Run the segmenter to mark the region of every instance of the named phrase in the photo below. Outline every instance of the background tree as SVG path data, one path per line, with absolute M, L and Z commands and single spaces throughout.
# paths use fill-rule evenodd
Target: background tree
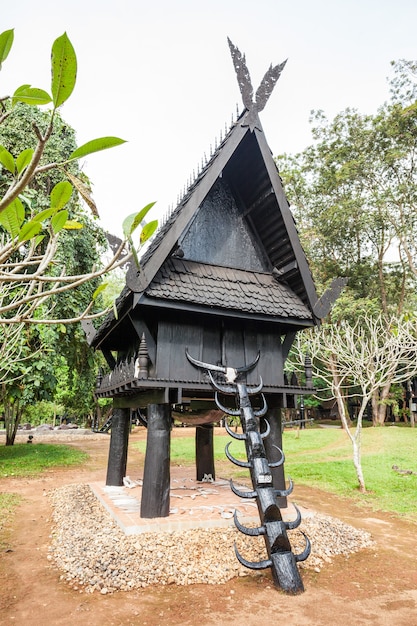
M 375 115 L 363 115 L 352 109 L 346 109 L 329 122 L 321 111 L 312 114 L 314 143 L 302 153 L 293 157 L 283 156 L 277 160 L 297 222 L 301 239 L 308 256 L 319 290 L 324 290 L 335 276 L 345 276 L 349 279 L 347 287 L 332 311 L 328 321 L 339 325 L 344 319 L 353 322 L 363 315 L 386 320 L 388 332 L 391 317 L 412 314 L 416 306 L 417 266 L 417 193 L 416 150 L 417 146 L 416 63 L 402 61 L 394 65 L 395 77 L 391 83 L 392 101 L 381 106 Z M 372 405 L 374 423 L 384 423 L 393 382 L 386 378 L 385 386 L 375 387 Z
M 137 248 L 152 235 L 157 225 L 155 220 L 142 228 L 138 244 L 133 243 L 133 233 L 141 223 L 153 204 L 127 217 L 123 224 L 124 239 L 110 259 L 102 264 L 102 254 L 106 242 L 104 233 L 82 208 L 79 199 L 80 195 L 95 216 L 99 214 L 90 194 L 88 180 L 78 169 L 77 160 L 95 152 L 122 144 L 124 140 L 114 137 L 102 137 L 77 148 L 74 131 L 60 118 L 58 109 L 70 96 L 75 85 L 77 64 L 75 52 L 66 34 L 55 41 L 52 47 L 51 68 L 51 93 L 26 85 L 18 87 L 11 98 L 0 98 L 0 328 L 4 338 L 13 335 L 13 326 L 19 329 L 19 341 L 9 343 L 16 349 L 12 355 L 9 350 L 0 381 L 2 391 L 1 400 L 8 427 L 7 445 L 13 443 L 17 425 L 26 403 L 49 399 L 56 385 L 56 378 L 50 368 L 66 365 L 68 389 L 86 400 L 84 410 L 91 401 L 95 369 L 91 367 L 93 357 L 82 340 L 80 327 L 65 328 L 64 324 L 99 315 L 95 308 L 103 288 L 102 279 L 108 272 L 124 265 L 131 259 L 137 260 Z M 13 45 L 13 30 L 0 33 L 0 66 L 6 59 Z M 50 108 L 41 112 L 38 105 L 45 105 Z M 47 333 L 45 324 L 54 325 Z
M 361 462 L 361 437 L 363 418 L 368 404 L 375 396 L 375 392 L 389 384 L 400 384 L 417 375 L 417 330 L 415 322 L 394 317 L 387 322 L 382 316 L 376 318 L 365 316 L 360 318 L 354 324 L 344 320 L 339 324 L 330 324 L 306 333 L 299 334 L 293 352 L 298 370 L 303 372 L 304 364 L 304 356 L 307 350 L 312 360 L 313 377 L 323 382 L 322 391 L 329 392 L 337 401 L 342 424 L 352 444 L 353 461 L 357 475 L 360 491 L 365 492 L 366 488 Z M 359 399 L 359 407 L 354 430 L 350 429 L 345 399 L 355 397 Z
M 35 141 L 13 154 L 9 148 L 13 149 L 12 145 L 0 145 L 1 184 L 5 190 L 0 200 L 0 224 L 3 229 L 3 239 L 0 251 L 0 279 L 2 286 L 2 300 L 0 304 L 0 322 L 7 323 L 40 323 L 34 312 L 39 304 L 51 303 L 52 297 L 78 288 L 87 282 L 105 275 L 131 258 L 138 259 L 131 235 L 150 209 L 152 204 L 126 219 L 124 223 L 124 239 L 111 261 L 100 268 L 94 268 L 85 273 L 70 275 L 56 255 L 59 238 L 65 230 L 80 229 L 83 224 L 71 218 L 67 205 L 71 202 L 72 184 L 92 210 L 96 210 L 85 181 L 73 172 L 73 163 L 89 154 L 122 144 L 124 140 L 114 137 L 105 137 L 93 140 L 74 150 L 58 161 L 48 161 L 48 150 L 52 153 L 55 140 L 64 145 L 71 141 L 71 134 L 66 126 L 59 123 L 58 109 L 70 96 L 75 85 L 77 64 L 75 52 L 65 32 L 52 46 L 51 69 L 51 93 L 26 85 L 19 86 L 11 98 L 1 98 L 3 110 L 0 121 L 4 125 L 17 110 L 17 118 L 21 109 L 15 109 L 19 105 L 51 105 L 40 124 L 37 118 L 30 126 Z M 0 65 L 7 57 L 13 44 L 13 30 L 0 33 Z M 153 233 L 157 224 L 154 220 L 143 228 L 140 237 L 141 244 Z M 87 317 L 91 312 L 92 304 L 84 310 L 60 321 L 67 322 Z M 53 178 L 57 171 L 71 181 L 54 182 Z M 12 127 L 7 138 L 16 145 Z M 51 316 L 41 321 L 52 323 Z M 127 251 L 126 257 L 122 259 L 123 251 Z

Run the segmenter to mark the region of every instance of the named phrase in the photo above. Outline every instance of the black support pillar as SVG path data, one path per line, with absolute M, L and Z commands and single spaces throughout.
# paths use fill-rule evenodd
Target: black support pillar
M 196 473 L 197 481 L 202 481 L 205 475 L 210 476 L 215 480 L 214 454 L 213 443 L 213 424 L 205 424 L 196 426 Z
M 266 454 L 269 462 L 275 462 L 280 460 L 281 454 L 277 448 L 281 450 L 283 445 L 282 440 L 282 431 L 281 408 L 279 407 L 269 408 L 266 416 L 260 420 L 266 419 L 269 423 L 270 429 L 270 435 L 264 439 L 264 445 Z M 284 463 L 278 467 L 271 468 L 271 472 L 273 480 L 273 485 L 275 489 L 284 490 L 286 489 L 284 468 Z M 287 498 L 285 496 L 277 498 L 277 503 L 280 508 L 285 508 L 287 505 Z M 266 427 L 266 424 L 261 424 L 261 431 L 265 431 Z
M 106 486 L 122 486 L 126 472 L 127 458 L 128 441 L 130 426 L 130 409 L 126 408 L 113 408 L 112 417 L 110 441 L 108 462 L 106 482 Z
M 141 506 L 141 518 L 165 517 L 169 516 L 170 498 L 170 443 L 172 422 L 171 415 L 171 409 L 169 404 L 148 404 L 147 419 L 148 423 L 147 432 L 147 443 L 144 469 Z

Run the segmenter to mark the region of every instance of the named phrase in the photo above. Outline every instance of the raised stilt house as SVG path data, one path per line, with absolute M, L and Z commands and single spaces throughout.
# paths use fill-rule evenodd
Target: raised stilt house
M 261 377 L 268 410 L 266 417 L 271 428 L 268 459 L 277 454 L 275 446 L 281 447 L 280 407 L 293 406 L 295 396 L 311 392 L 311 377 L 303 388 L 295 381 L 288 383 L 284 375 L 284 364 L 297 331 L 316 325 L 327 305 L 318 300 L 312 278 L 283 189 L 280 177 L 258 116 L 285 64 L 268 70 L 254 98 L 244 59 L 230 42 L 231 51 L 244 103 L 244 111 L 233 124 L 189 187 L 167 220 L 160 228 L 141 260 L 139 269 L 132 263 L 126 277 L 126 285 L 117 302 L 118 318 L 110 315 L 89 339 L 92 346 L 102 351 L 110 369 L 100 380 L 96 393 L 98 397 L 112 397 L 114 403 L 107 485 L 121 485 L 125 470 L 131 408 L 148 414 L 148 449 L 154 451 L 146 457 L 141 515 L 145 517 L 168 516 L 169 445 L 172 411 L 181 412 L 181 421 L 193 421 L 197 426 L 197 479 L 205 473 L 215 474 L 211 448 L 212 422 L 221 418 L 213 402 L 213 391 L 206 373 L 194 367 L 187 358 L 186 351 L 200 361 L 231 367 L 245 366 L 260 354 L 258 365 L 247 375 L 247 384 L 257 384 Z M 273 475 L 277 488 L 283 488 L 283 469 L 279 467 Z M 158 446 L 165 450 L 162 456 L 155 453 Z

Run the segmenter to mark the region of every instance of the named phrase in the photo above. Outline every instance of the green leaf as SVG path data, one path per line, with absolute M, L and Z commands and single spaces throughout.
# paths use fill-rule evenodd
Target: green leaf
M 84 144 L 78 148 L 69 156 L 68 161 L 81 158 L 93 153 L 114 147 L 122 144 L 126 142 L 126 141 L 117 137 L 108 136 L 92 140 Z
M 7 57 L 9 53 L 13 43 L 14 37 L 14 28 L 9 30 L 5 31 L 0 34 L 0 69 L 3 62 Z
M 61 209 L 67 204 L 71 197 L 73 189 L 72 185 L 67 181 L 61 181 L 55 185 L 50 194 L 51 208 L 57 209 Z
M 24 206 L 18 197 L 12 201 L 10 205 L 8 205 L 6 209 L 0 212 L 0 223 L 10 234 L 14 238 L 18 236 L 22 224 L 24 220 L 25 214 Z
M 20 174 L 24 171 L 23 170 L 27 168 L 31 161 L 33 156 L 34 150 L 30 148 L 24 150 L 20 153 L 16 159 L 16 167 L 19 175 Z
M 96 300 L 99 294 L 106 290 L 108 286 L 108 283 L 103 283 L 97 287 L 92 296 L 92 300 Z
M 32 199 L 30 198 L 25 194 L 21 193 L 19 196 L 19 197 L 23 203 L 24 202 L 30 211 L 32 210 Z
M 23 85 L 16 89 L 12 97 L 12 106 L 19 102 L 34 106 L 43 105 L 50 103 L 52 99 L 50 95 L 45 91 L 41 89 L 31 87 L 31 85 Z
M 15 161 L 12 155 L 6 148 L 2 147 L 0 149 L 0 162 L 7 170 L 13 174 L 15 173 L 16 166 L 15 165 Z
M 64 229 L 69 230 L 79 230 L 83 228 L 83 225 L 79 222 L 75 220 L 67 220 L 64 225 Z
M 57 213 L 52 217 L 51 221 L 51 225 L 54 233 L 56 234 L 63 229 L 68 218 L 68 211 L 66 210 L 62 210 Z
M 52 217 L 57 211 L 58 210 L 54 208 L 51 208 L 41 211 L 33 217 L 33 221 L 40 222 L 42 222 Z
M 52 79 L 51 88 L 54 107 L 57 108 L 63 104 L 70 96 L 75 86 L 77 70 L 77 61 L 74 49 L 66 33 L 56 39 L 52 47 L 52 57 L 51 61 Z
M 125 218 L 122 225 L 123 231 L 125 237 L 129 237 L 134 231 L 138 226 L 147 214 L 151 208 L 156 204 L 153 202 L 144 207 L 141 211 L 132 214 Z
M 31 220 L 24 224 L 21 229 L 18 237 L 19 241 L 26 241 L 31 239 L 37 236 L 40 232 L 42 228 L 42 223 Z
M 37 236 L 35 240 L 35 247 L 36 247 L 45 239 L 45 235 L 43 234 L 38 236 Z
M 158 226 L 158 222 L 157 220 L 153 220 L 144 226 L 140 235 L 140 243 L 142 244 L 146 242 L 154 233 Z

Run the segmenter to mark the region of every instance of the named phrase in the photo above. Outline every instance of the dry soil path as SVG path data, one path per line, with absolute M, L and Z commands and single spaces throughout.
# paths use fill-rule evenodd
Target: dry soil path
M 44 495 L 50 490 L 69 483 L 86 483 L 105 479 L 109 437 L 98 438 L 74 437 L 70 444 L 88 452 L 91 460 L 81 468 L 49 471 L 37 479 L 0 479 L 0 491 L 19 493 L 23 497 L 8 536 L 8 550 L 0 553 L 0 624 L 26 626 L 70 626 L 84 623 L 93 626 L 223 625 L 236 623 L 242 626 L 257 626 L 261 623 L 284 623 L 288 626 L 321 625 L 342 626 L 351 625 L 411 626 L 417 623 L 417 525 L 386 514 L 372 512 L 364 508 L 353 507 L 348 501 L 300 486 L 295 487 L 298 503 L 340 519 L 356 527 L 371 531 L 376 546 L 349 557 L 339 557 L 319 572 L 302 571 L 306 593 L 295 597 L 286 596 L 273 587 L 269 574 L 255 575 L 233 580 L 224 585 L 179 587 L 172 585 L 103 596 L 97 593 L 87 594 L 70 588 L 60 577 L 61 573 L 47 561 L 51 530 L 51 511 L 49 499 Z M 135 475 L 143 460 L 138 452 L 130 450 L 127 474 Z M 190 436 L 190 429 L 176 429 L 173 436 Z M 144 436 L 143 431 L 131 436 L 131 442 Z

